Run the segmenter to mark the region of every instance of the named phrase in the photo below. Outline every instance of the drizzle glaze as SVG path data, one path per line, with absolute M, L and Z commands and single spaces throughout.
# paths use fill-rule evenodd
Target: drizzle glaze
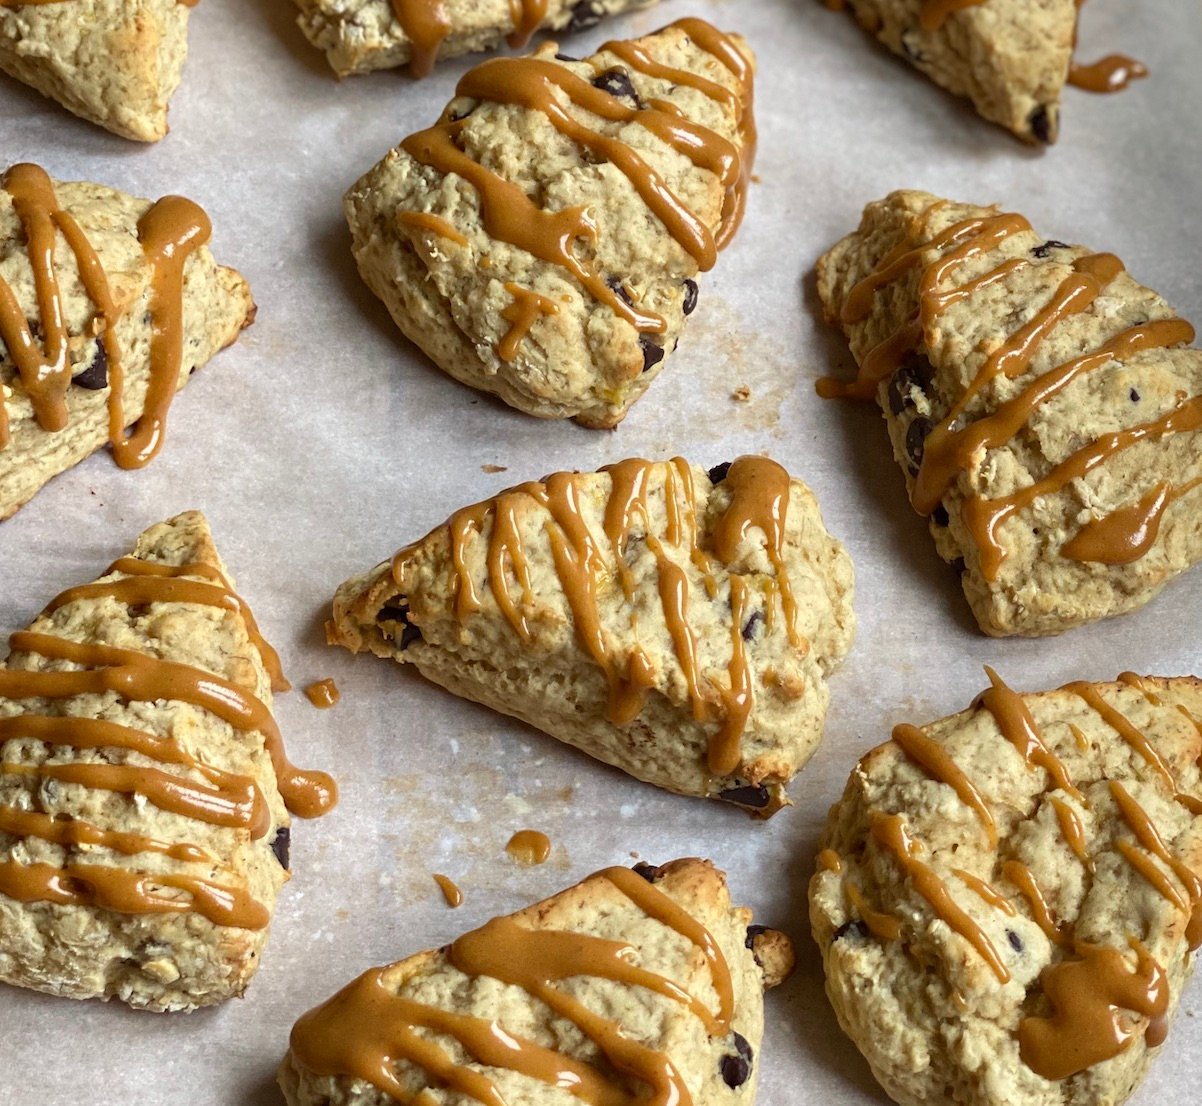
M 68 331 L 55 256 L 60 234 L 75 257 L 82 287 L 94 306 L 100 346 L 107 360 L 109 436 L 116 462 L 124 469 L 144 467 L 161 449 L 169 406 L 178 387 L 183 351 L 183 270 L 189 258 L 208 241 L 212 227 L 200 207 L 178 196 L 168 196 L 153 204 L 138 221 L 138 237 L 151 270 L 149 313 L 151 325 L 149 379 L 143 412 L 127 434 L 128 417 L 123 405 L 123 352 L 115 332 L 125 309 L 118 306 L 99 256 L 73 215 L 59 206 L 53 183 L 43 169 L 27 163 L 10 167 L 1 180 L 24 232 L 36 290 L 39 340 L 8 282 L 0 278 L 0 339 L 14 364 L 39 426 L 47 432 L 62 432 L 69 422 L 67 395 L 72 379 Z M 8 410 L 0 403 L 0 449 L 8 446 L 10 434 Z
M 1094 254 L 1077 258 L 1048 303 L 990 354 L 956 403 L 926 437 L 910 497 L 919 514 L 932 515 L 962 475 L 976 471 L 985 452 L 1005 445 L 1023 430 L 1041 407 L 1077 379 L 1116 361 L 1125 361 L 1143 351 L 1189 344 L 1195 337 L 1193 326 L 1180 319 L 1156 320 L 1128 328 L 1096 349 L 1049 369 L 989 415 L 968 421 L 968 405 L 997 377 L 1017 378 L 1028 371 L 1048 335 L 1060 324 L 1086 310 L 1124 270 L 1113 254 Z M 820 395 L 870 399 L 907 358 L 916 354 L 946 306 L 1030 263 L 1024 258 L 1012 258 L 965 285 L 940 293 L 939 288 L 963 263 L 997 248 L 1009 237 L 1032 229 L 1022 216 L 1004 214 L 964 219 L 929 237 L 925 228 L 932 215 L 947 205 L 941 200 L 917 216 L 906 235 L 846 296 L 839 319 L 846 328 L 869 317 L 876 293 L 917 269 L 919 273 L 916 315 L 862 356 L 857 380 L 849 384 L 827 379 L 818 382 Z M 1202 396 L 1186 398 L 1154 420 L 1105 435 L 1077 449 L 1031 485 L 999 498 L 967 495 L 959 513 L 977 548 L 982 574 L 988 582 L 996 581 L 1006 556 L 1001 527 L 1040 498 L 1060 491 L 1132 445 L 1202 428 Z M 1202 477 L 1172 490 L 1166 489 L 1089 523 L 1060 550 L 1063 556 L 1107 564 L 1130 564 L 1151 548 L 1168 504 L 1198 487 Z M 925 260 L 933 252 L 939 255 L 932 263 Z
M 551 843 L 548 837 L 540 831 L 525 829 L 513 834 L 506 846 L 506 852 L 520 864 L 530 866 L 540 865 L 548 859 L 551 849 Z
M 689 578 L 668 548 L 681 553 L 702 572 L 709 594 L 718 594 L 711 558 L 728 567 L 738 562 L 743 546 L 761 542 L 775 573 L 756 585 L 769 612 L 778 598 L 791 644 L 803 653 L 807 646 L 796 628 L 797 609 L 785 564 L 787 517 L 791 480 L 779 464 L 763 457 L 742 457 L 732 464 L 723 483 L 731 501 L 714 526 L 709 550 L 700 546 L 697 493 L 691 466 L 680 457 L 661 464 L 633 458 L 605 468 L 612 485 L 603 513 L 603 535 L 595 534 L 581 513 L 582 479 L 574 473 L 558 473 L 541 483 L 526 483 L 456 512 L 447 523 L 456 582 L 452 608 L 461 622 L 482 609 L 479 586 L 486 586 L 509 625 L 524 640 L 531 638 L 527 614 L 537 608 L 519 517 L 534 504 L 549 516 L 545 527 L 558 581 L 570 611 L 579 646 L 605 674 L 609 689 L 607 716 L 615 725 L 625 725 L 637 718 L 658 675 L 640 644 L 621 651 L 602 627 L 601 601 L 615 579 L 629 602 L 634 596 L 634 583 L 624 557 L 636 527 L 655 559 L 660 605 L 695 720 L 717 724 L 706 753 L 710 772 L 727 777 L 738 769 L 742 758 L 741 743 L 754 703 L 754 682 L 743 633 L 752 603 L 752 579 L 731 571 L 731 658 L 725 681 L 703 670 L 698 656 L 696 635 L 689 618 Z M 486 579 L 478 585 L 468 564 L 468 551 L 478 542 L 486 542 Z M 652 524 L 652 496 L 661 476 L 665 516 L 662 534 Z M 392 562 L 392 580 L 401 586 L 406 563 L 420 544 L 400 550 Z
M 632 1106 L 637 1102 L 663 1106 L 691 1106 L 693 1100 L 683 1079 L 668 1056 L 624 1036 L 617 1025 L 554 985 L 572 977 L 594 977 L 649 990 L 682 1005 L 698 1018 L 711 1038 L 729 1032 L 735 996 L 728 964 L 708 931 L 671 899 L 630 869 L 610 868 L 590 877 L 606 880 L 648 916 L 689 940 L 707 960 L 718 1001 L 716 1013 L 673 981 L 634 964 L 635 950 L 627 945 L 576 932 L 527 929 L 511 917 L 498 918 L 456 940 L 445 953 L 450 965 L 474 979 L 489 978 L 520 988 L 580 1030 L 618 1074 L 645 1083 L 651 1094 L 631 1094 L 617 1079 L 600 1068 L 508 1032 L 496 1021 L 444 1011 L 395 994 L 390 968 L 372 969 L 296 1023 L 291 1036 L 291 1055 L 297 1064 L 316 1075 L 362 1078 L 403 1104 L 418 1102 L 422 1083 L 432 1082 L 491 1106 L 505 1106 L 499 1088 L 484 1072 L 457 1062 L 435 1039 L 417 1032 L 421 1028 L 456 1040 L 474 1065 L 517 1073 L 550 1086 L 564 1088 L 590 1106 Z M 418 1080 L 397 1071 L 397 1063 L 411 1064 L 424 1074 Z
M 739 145 L 686 118 L 678 108 L 661 100 L 637 107 L 580 77 L 568 67 L 541 56 L 485 60 L 459 81 L 456 96 L 507 105 L 519 105 L 542 114 L 557 131 L 600 160 L 612 164 L 626 176 L 651 213 L 702 271 L 714 267 L 717 251 L 731 239 L 742 218 L 755 147 L 751 65 L 731 39 L 700 19 L 684 19 L 672 24 L 729 71 L 738 87 L 731 89 L 710 79 L 659 63 L 638 43 L 610 43 L 602 48 L 618 55 L 634 71 L 687 86 L 735 110 L 740 139 Z M 401 146 L 413 159 L 445 175 L 456 175 L 471 184 L 479 196 L 480 216 L 485 233 L 565 271 L 589 294 L 642 333 L 662 334 L 668 326 L 663 316 L 633 303 L 582 254 L 597 243 L 601 230 L 587 205 L 551 210 L 541 207 L 522 187 L 493 171 L 461 148 L 461 136 L 470 118 L 445 116 L 439 124 L 406 138 Z M 613 131 L 632 123 L 644 128 L 682 157 L 717 177 L 726 194 L 719 226 L 714 231 L 671 190 L 662 176 Z M 524 298 L 501 315 L 514 325 L 497 350 L 503 360 L 512 361 L 522 337 L 538 316 L 529 314 L 532 302 Z M 540 4 L 524 3 L 526 17 L 518 25 L 527 26 Z M 414 224 L 439 233 L 437 224 Z M 554 314 L 539 304 L 540 314 Z
M 330 709 L 340 701 L 341 695 L 333 678 L 327 678 L 308 685 L 305 689 L 305 694 L 310 703 L 319 709 Z
M 208 867 L 209 877 L 129 870 L 67 858 L 61 867 L 42 863 L 0 862 L 0 892 L 18 900 L 89 906 L 126 913 L 195 912 L 218 925 L 260 930 L 268 924 L 270 912 L 243 888 L 228 885 L 236 877 L 203 848 L 184 842 L 165 842 L 132 833 L 106 829 L 64 816 L 0 805 L 0 831 L 17 837 L 35 837 L 70 850 L 79 847 L 106 849 L 130 857 L 149 852 Z M 0 741 L 31 741 L 78 750 L 122 750 L 159 764 L 186 769 L 193 778 L 142 764 L 97 762 L 0 763 L 0 774 L 41 778 L 140 798 L 159 809 L 208 825 L 245 830 L 252 839 L 262 839 L 271 828 L 273 816 L 255 780 L 208 765 L 175 740 L 109 721 L 66 714 L 26 714 L 0 719 Z M 10 636 L 10 649 L 82 667 L 41 671 L 14 668 L 0 669 L 0 696 L 12 700 L 34 699 L 69 700 L 79 695 L 113 693 L 126 702 L 183 701 L 212 712 L 243 733 L 262 733 L 288 809 L 302 816 L 315 816 L 331 808 L 337 793 L 329 776 L 295 770 L 285 757 L 279 734 L 267 706 L 244 689 L 202 670 L 113 646 L 87 644 L 24 630 Z M 244 616 L 252 642 L 262 640 L 242 600 L 232 593 L 217 568 L 206 564 L 170 566 L 124 557 L 109 570 L 125 576 L 63 591 L 47 606 L 48 613 L 75 601 L 108 598 L 137 607 L 157 603 L 198 603 Z M 264 642 L 263 660 L 283 686 L 276 655 Z

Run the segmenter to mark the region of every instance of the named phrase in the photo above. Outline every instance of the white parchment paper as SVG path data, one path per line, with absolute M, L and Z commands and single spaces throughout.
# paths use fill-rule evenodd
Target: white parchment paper
M 1153 76 L 1117 97 L 1066 91 L 1059 145 L 1032 152 L 876 46 L 849 20 L 810 0 L 672 0 L 577 37 L 572 53 L 694 13 L 745 34 L 759 53 L 760 176 L 742 232 L 701 286 L 700 306 L 666 370 L 615 433 L 534 421 L 449 380 L 406 343 L 355 273 L 339 203 L 343 190 L 407 133 L 434 120 L 469 61 L 448 64 L 422 84 L 390 72 L 339 83 L 294 26 L 289 0 L 206 0 L 193 12 L 190 55 L 165 142 L 146 149 L 82 123 L 14 81 L 0 80 L 0 161 L 37 160 L 59 178 L 99 180 L 145 196 L 183 192 L 210 211 L 215 256 L 247 274 L 261 309 L 255 326 L 195 377 L 174 404 L 167 448 L 146 471 L 124 473 L 102 452 L 53 482 L 0 530 L 0 629 L 19 629 L 61 588 L 93 578 L 148 524 L 192 506 L 207 512 L 224 556 L 297 686 L 333 675 L 344 696 L 337 708 L 319 713 L 297 692 L 277 701 L 292 758 L 338 775 L 343 801 L 328 819 L 294 825 L 293 880 L 283 893 L 262 968 L 244 1000 L 198 1014 L 164 1017 L 0 988 L 0 1103 L 27 1106 L 280 1106 L 273 1076 L 294 1019 L 369 965 L 397 959 L 548 894 L 605 864 L 703 854 L 728 870 L 736 897 L 797 939 L 800 967 L 789 985 L 769 996 L 759 1101 L 765 1106 L 884 1102 L 865 1064 L 833 1022 L 806 919 L 805 893 L 822 821 L 856 759 L 901 720 L 923 722 L 963 708 L 984 685 L 982 663 L 993 663 L 1014 687 L 1030 690 L 1132 670 L 1162 674 L 1198 673 L 1202 570 L 1186 575 L 1143 611 L 1046 641 L 990 641 L 976 632 L 954 574 L 937 560 L 924 523 L 910 511 L 876 409 L 819 401 L 812 381 L 850 356 L 818 319 L 810 273 L 817 255 L 856 225 L 863 204 L 901 186 L 1021 210 L 1044 234 L 1112 251 L 1195 322 L 1202 320 L 1202 8 L 1193 0 L 1094 0 L 1085 10 L 1081 55 L 1126 51 L 1148 62 Z M 833 683 L 826 741 L 790 791 L 796 805 L 765 825 L 723 807 L 657 792 L 512 721 L 458 700 L 391 664 L 325 647 L 320 626 L 334 588 L 467 503 L 559 468 L 591 468 L 629 456 L 685 455 L 706 465 L 767 450 L 817 491 L 829 528 L 847 544 L 857 567 L 858 641 Z M 1136 1103 L 1195 1102 L 1202 1041 L 1197 980 Z M 527 825 L 549 833 L 555 850 L 543 868 L 519 869 L 502 852 L 510 833 Z M 466 892 L 462 909 L 449 911 L 429 875 L 448 873 Z

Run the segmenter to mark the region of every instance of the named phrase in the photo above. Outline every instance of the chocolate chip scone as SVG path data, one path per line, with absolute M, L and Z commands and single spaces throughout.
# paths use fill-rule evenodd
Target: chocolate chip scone
M 234 340 L 253 319 L 255 306 L 246 282 L 236 270 L 217 265 L 206 245 L 212 226 L 203 210 L 187 199 L 171 195 L 153 203 L 98 184 L 55 182 L 39 167 L 22 163 L 7 170 L 0 182 L 0 517 L 7 518 L 50 480 L 109 442 L 120 466 L 131 469 L 148 463 L 162 446 L 170 403 L 193 371 Z
M 537 30 L 574 32 L 591 28 L 607 16 L 650 6 L 657 0 L 295 0 L 302 12 L 297 21 L 308 39 L 325 52 L 331 65 L 340 77 L 408 64 L 414 76 L 427 76 L 437 60 L 494 49 L 504 43 L 522 49 Z
M 1000 124 L 1031 143 L 1054 143 L 1058 133 L 1061 91 L 1068 77 L 1076 27 L 1078 0 L 885 0 L 848 0 L 846 5 L 865 29 L 943 88 L 970 99 L 982 117 Z
M 691 18 L 641 40 L 610 43 L 584 62 L 559 58 L 552 43 L 529 58 L 489 60 L 465 75 L 438 125 L 409 137 L 350 189 L 344 201 L 360 273 L 402 329 L 446 373 L 534 416 L 573 419 L 593 427 L 614 427 L 659 372 L 697 301 L 696 274 L 713 266 L 719 249 L 733 235 L 741 216 L 754 145 L 751 55 L 742 41 Z
M 860 229 L 837 244 L 818 264 L 818 289 L 829 321 L 843 328 L 860 369 L 853 385 L 821 381 L 820 392 L 878 399 L 915 508 L 929 519 L 939 553 L 950 562 L 963 564 L 962 584 L 982 630 L 993 635 L 1044 635 L 1139 607 L 1202 555 L 1202 350 L 1187 347 L 1195 332 L 1159 295 L 1132 279 L 1114 255 L 1043 239 L 1022 216 L 905 190 L 867 206 Z
M 1114 1106 L 1132 1092 L 1164 1039 L 1202 936 L 1202 680 L 1125 675 L 1110 684 L 1076 683 L 1042 694 L 1016 694 L 990 670 L 992 685 L 968 711 L 921 728 L 898 725 L 891 740 L 863 757 L 830 816 L 810 893 L 811 922 L 826 968 L 827 991 L 842 1026 L 864 1054 L 887 1093 L 904 1106 L 950 1101 L 973 1106 Z
M 390 1102 L 475 1100 L 540 1106 L 577 1101 L 691 1103 L 697 1106 L 754 1103 L 763 1025 L 763 990 L 780 982 L 792 966 L 792 948 L 784 934 L 750 925 L 750 910 L 731 905 L 724 876 L 707 861 L 688 859 L 653 868 L 607 868 L 553 897 L 509 916 L 494 919 L 448 945 L 366 973 L 297 1022 L 278 1078 L 290 1106 L 382 1106 Z
M 275 653 L 262 638 L 245 603 L 235 594 L 202 515 L 192 512 L 153 527 L 96 582 L 66 590 L 24 631 L 11 635 L 9 656 L 0 669 L 0 981 L 72 998 L 115 998 L 149 1010 L 189 1010 L 241 994 L 257 968 L 278 891 L 288 876 L 289 810 L 305 818 L 319 814 L 334 803 L 334 784 L 325 774 L 300 772 L 288 763 L 270 707 L 272 686 L 285 687 Z
M 767 815 L 788 803 L 783 787 L 809 758 L 821 737 L 828 696 L 825 678 L 848 650 L 853 630 L 851 562 L 842 546 L 826 532 L 813 493 L 776 463 L 763 457 L 745 457 L 708 473 L 678 458 L 665 463 L 629 459 L 595 473 L 559 473 L 459 511 L 425 538 L 337 589 L 329 641 L 417 666 L 421 674 L 454 692 L 516 717 L 641 779 L 682 794 L 720 798 Z
M 166 134 L 169 100 L 179 84 L 187 49 L 187 26 L 191 3 L 186 0 L 36 0 L 22 4 L 14 0 L 0 0 L 0 68 L 82 117 L 128 139 L 154 143 Z

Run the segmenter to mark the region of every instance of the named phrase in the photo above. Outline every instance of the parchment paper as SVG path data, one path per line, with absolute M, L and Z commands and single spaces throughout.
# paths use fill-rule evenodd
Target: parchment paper
M 407 133 L 434 120 L 469 61 L 448 64 L 422 84 L 390 72 L 339 83 L 294 26 L 289 0 L 205 0 L 193 13 L 189 58 L 166 141 L 146 149 L 91 128 L 12 80 L 0 80 L 0 147 L 4 164 L 35 159 L 60 178 L 99 180 L 148 197 L 180 191 L 210 211 L 215 255 L 248 275 L 261 310 L 254 328 L 195 376 L 174 405 L 166 449 L 146 471 L 122 473 L 103 452 L 57 479 L 0 529 L 0 628 L 19 629 L 62 587 L 94 578 L 148 524 L 192 506 L 206 510 L 225 558 L 297 686 L 333 675 L 344 700 L 320 713 L 297 691 L 277 703 L 292 758 L 337 773 L 343 800 L 328 819 L 294 825 L 294 878 L 282 895 L 262 968 L 244 1000 L 193 1015 L 161 1016 L 0 988 L 0 1102 L 33 1106 L 256 1106 L 282 1103 L 272 1079 L 294 1019 L 367 967 L 443 943 L 492 916 L 538 899 L 606 864 L 703 854 L 728 870 L 736 897 L 797 939 L 800 967 L 789 985 L 769 996 L 759 1100 L 764 1106 L 884 1102 L 863 1060 L 838 1030 L 824 996 L 804 900 L 822 821 L 858 756 L 901 721 L 923 722 L 963 708 L 985 684 L 981 664 L 993 663 L 1014 687 L 1031 690 L 1133 670 L 1163 674 L 1198 673 L 1202 570 L 1186 575 L 1143 611 L 1046 641 L 992 641 L 976 632 L 954 574 L 937 559 L 923 522 L 910 511 L 876 409 L 819 401 L 812 381 L 850 356 L 818 319 L 810 273 L 817 255 L 856 225 L 863 203 L 903 186 L 1020 210 L 1047 235 L 1112 251 L 1195 322 L 1202 321 L 1202 64 L 1202 8 L 1192 0 L 1095 0 L 1085 9 L 1081 56 L 1126 51 L 1148 62 L 1153 76 L 1116 97 L 1066 90 L 1060 144 L 1032 152 L 876 46 L 848 19 L 811 0 L 671 0 L 573 39 L 572 53 L 694 13 L 747 35 L 759 54 L 760 177 L 743 230 L 702 285 L 700 305 L 666 370 L 615 433 L 536 421 L 450 381 L 405 342 L 355 274 L 339 203 L 343 190 Z M 816 489 L 830 530 L 847 543 L 857 568 L 858 641 L 833 685 L 825 742 L 790 791 L 796 806 L 761 825 L 732 809 L 658 792 L 510 720 L 458 700 L 394 665 L 325 647 L 320 626 L 335 585 L 442 521 L 454 508 L 549 471 L 680 452 L 706 465 L 766 450 Z M 1202 1040 L 1197 979 L 1136 1103 L 1195 1102 Z M 543 868 L 519 869 L 502 851 L 511 832 L 527 825 L 549 833 L 555 850 Z M 430 873 L 450 874 L 467 895 L 461 910 L 445 907 Z

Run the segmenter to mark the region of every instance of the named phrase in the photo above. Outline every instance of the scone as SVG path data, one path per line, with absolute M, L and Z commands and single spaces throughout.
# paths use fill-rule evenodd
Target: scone
M 1202 935 L 1202 680 L 1125 675 L 1110 684 L 1073 683 L 1055 691 L 1020 696 L 989 671 L 992 684 L 967 711 L 921 728 L 900 724 L 889 741 L 862 757 L 828 822 L 810 891 L 811 922 L 824 959 L 828 994 L 843 1028 L 863 1052 L 886 1091 L 903 1106 L 949 1101 L 970 1106 L 1116 1106 L 1137 1084 L 1166 1034 Z
M 1158 294 L 1132 280 L 1116 256 L 1045 239 L 1021 216 L 905 190 L 867 206 L 859 229 L 831 249 L 818 263 L 818 289 L 828 320 L 844 329 L 860 371 L 855 383 L 819 382 L 822 394 L 878 398 L 915 508 L 929 519 L 939 553 L 949 562 L 962 563 L 963 588 L 983 631 L 995 635 L 1045 635 L 1138 607 L 1202 555 L 1202 350 L 1187 347 L 1195 333 Z
M 408 64 L 413 76 L 427 76 L 437 60 L 496 48 L 505 42 L 516 48 L 524 47 L 536 30 L 575 31 L 591 28 L 607 16 L 650 6 L 656 0 L 295 0 L 302 12 L 297 21 L 308 39 L 324 52 L 339 78 Z
M 72 998 L 115 998 L 151 1010 L 187 1010 L 243 993 L 259 962 L 278 891 L 288 877 L 289 811 L 307 818 L 327 811 L 337 794 L 330 777 L 290 766 L 270 707 L 272 686 L 285 688 L 275 653 L 263 640 L 245 603 L 234 593 L 203 516 L 193 511 L 152 527 L 141 536 L 132 555 L 116 562 L 97 582 L 69 589 L 56 597 L 26 631 L 11 635 L 11 653 L 0 669 L 0 981 Z
M 56 183 L 38 166 L 23 164 L 8 169 L 0 183 L 0 519 L 10 516 L 48 481 L 109 442 L 118 464 L 128 469 L 145 465 L 162 447 L 171 400 L 193 371 L 234 340 L 253 318 L 254 306 L 247 283 L 237 271 L 217 265 L 206 245 L 212 228 L 204 211 L 184 197 L 169 196 L 152 203 L 95 183 Z
M 784 934 L 750 925 L 750 910 L 732 906 L 723 875 L 707 861 L 687 858 L 659 867 L 607 868 L 546 901 L 491 921 L 447 946 L 368 972 L 298 1021 L 278 1077 L 289 1106 L 372 1106 L 421 1100 L 527 1104 L 655 1102 L 715 1106 L 754 1103 L 763 1025 L 763 990 L 780 982 L 792 966 L 792 949 Z
M 187 22 L 194 0 L 27 0 L 0 0 L 0 68 L 78 115 L 128 139 L 154 143 L 166 135 L 169 100 L 179 85 L 187 49 Z
M 584 62 L 562 58 L 551 43 L 531 57 L 488 60 L 465 75 L 439 123 L 406 139 L 350 189 L 344 201 L 360 273 L 402 329 L 444 372 L 538 418 L 572 418 L 590 427 L 614 427 L 655 378 L 697 302 L 696 274 L 711 267 L 741 218 L 754 147 L 751 56 L 743 42 L 693 18 L 639 40 L 608 44 Z
M 595 473 L 559 473 L 461 510 L 419 542 L 338 589 L 327 631 L 330 642 L 416 665 L 424 676 L 460 695 L 522 720 L 640 779 L 682 794 L 720 798 L 767 816 L 788 802 L 783 787 L 808 759 L 821 737 L 828 696 L 825 678 L 848 651 L 853 628 L 851 562 L 842 546 L 826 532 L 814 497 L 806 486 L 768 458 L 744 457 L 706 472 L 679 458 L 665 462 L 626 460 Z

